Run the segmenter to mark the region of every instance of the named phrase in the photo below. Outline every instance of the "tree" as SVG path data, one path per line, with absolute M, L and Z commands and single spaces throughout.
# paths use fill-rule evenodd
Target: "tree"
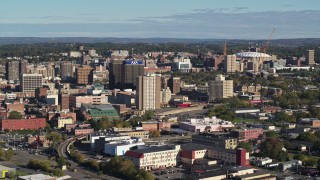
M 320 170 L 320 159 L 318 159 L 317 164 L 317 169 Z
M 248 142 L 240 142 L 238 146 L 238 148 L 242 148 L 246 149 L 247 152 L 251 153 L 252 151 L 252 145 Z
M 266 137 L 271 138 L 278 138 L 279 134 L 277 132 L 273 131 L 269 131 L 266 133 Z
M 275 120 L 278 122 L 287 122 L 292 123 L 296 122 L 296 119 L 292 116 L 290 116 L 284 112 L 279 112 L 275 114 Z
M 304 133 L 299 135 L 297 138 L 299 140 L 311 142 L 316 142 L 318 138 L 317 137 L 316 135 L 310 132 L 306 132 Z
M 62 170 L 58 168 L 57 168 L 53 170 L 52 173 L 54 176 L 60 177 L 64 175 Z
M 309 166 L 313 167 L 313 166 L 317 165 L 317 159 L 313 158 L 308 158 L 305 162 L 305 166 Z
M 11 159 L 14 154 L 14 151 L 11 149 L 7 149 L 9 150 L 5 151 L 4 155 L 4 159 L 8 161 L 9 160 Z
M 139 170 L 138 174 L 136 175 L 136 179 L 139 180 L 154 180 L 154 178 L 152 174 L 151 173 L 144 170 Z
M 61 168 L 66 165 L 66 161 L 64 157 L 60 157 L 56 159 L 58 166 Z
M 21 119 L 22 117 L 21 113 L 20 113 L 16 111 L 11 111 L 9 114 L 8 118 L 11 119 Z
M 280 160 L 278 161 L 283 161 L 287 159 L 288 157 L 288 156 L 287 152 L 283 150 L 283 145 L 278 139 L 274 138 L 267 138 L 261 145 L 261 152 L 262 156 L 267 157 L 271 157 L 269 158 Z
M 46 139 L 50 141 L 51 143 L 52 141 L 51 149 L 52 147 L 52 151 L 56 146 L 56 143 L 58 143 L 62 141 L 62 135 L 60 133 L 56 132 L 52 132 L 46 135 Z

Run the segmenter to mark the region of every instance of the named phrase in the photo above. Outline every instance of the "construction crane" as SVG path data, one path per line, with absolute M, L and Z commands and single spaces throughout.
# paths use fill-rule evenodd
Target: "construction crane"
M 263 46 L 263 51 L 266 55 L 267 51 L 267 49 L 269 45 L 270 41 L 271 40 L 274 33 L 276 29 L 274 27 L 273 30 L 267 40 Z
M 273 28 L 273 29 L 267 40 L 264 44 L 262 48 L 263 49 L 263 53 L 264 53 L 260 58 L 260 64 L 259 69 L 262 70 L 264 62 L 264 56 L 267 52 L 267 49 L 269 45 L 270 41 L 271 40 L 273 35 L 275 31 L 275 28 Z

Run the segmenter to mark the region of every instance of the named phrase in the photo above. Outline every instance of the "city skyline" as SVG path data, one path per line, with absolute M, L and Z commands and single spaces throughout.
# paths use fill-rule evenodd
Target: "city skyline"
M 36 0 L 24 1 L 15 0 L 3 2 L 0 12 L 0 37 L 109 37 L 132 38 L 185 38 L 208 39 L 266 39 L 274 27 L 278 30 L 274 35 L 274 39 L 290 38 L 320 38 L 319 32 L 320 28 L 318 18 L 320 14 L 320 3 L 315 0 L 309 0 L 308 2 L 295 0 L 271 1 L 262 1 L 258 3 L 252 0 L 237 1 L 231 0 L 226 2 L 221 0 L 213 1 L 207 1 L 203 0 L 199 1 L 183 0 L 145 1 L 147 0 L 133 1 L 126 0 L 118 1 L 111 1 L 93 0 L 89 2 L 83 0 L 55 1 L 42 1 Z

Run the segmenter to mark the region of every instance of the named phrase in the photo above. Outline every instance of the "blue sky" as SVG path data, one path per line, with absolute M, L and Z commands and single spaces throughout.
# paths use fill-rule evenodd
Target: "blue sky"
M 7 37 L 83 37 L 122 37 L 145 38 L 157 37 L 215 39 L 219 38 L 236 39 L 264 39 L 268 37 L 274 27 L 277 29 L 274 35 L 274 39 L 289 38 L 304 38 L 313 37 L 320 38 L 320 0 L 314 0 L 203 0 L 85 0 L 7 0 L 1 1 L 0 16 L 0 37 Z

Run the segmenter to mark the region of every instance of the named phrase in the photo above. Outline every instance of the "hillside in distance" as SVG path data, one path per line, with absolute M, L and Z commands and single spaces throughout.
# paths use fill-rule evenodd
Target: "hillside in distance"
M 111 43 L 120 44 L 141 43 L 156 44 L 171 43 L 194 44 L 222 44 L 227 39 L 190 39 L 168 38 L 112 38 L 114 37 L 106 38 L 82 37 L 47 37 L 49 38 L 41 37 L 0 37 L 0 45 L 17 44 L 26 44 L 49 43 Z M 270 44 L 278 46 L 283 46 L 292 47 L 308 45 L 320 45 L 320 38 L 299 38 L 295 39 L 279 39 L 271 40 Z M 246 44 L 251 43 L 256 44 L 263 43 L 267 40 L 254 40 L 238 39 L 233 40 L 227 40 L 228 42 L 234 44 Z

